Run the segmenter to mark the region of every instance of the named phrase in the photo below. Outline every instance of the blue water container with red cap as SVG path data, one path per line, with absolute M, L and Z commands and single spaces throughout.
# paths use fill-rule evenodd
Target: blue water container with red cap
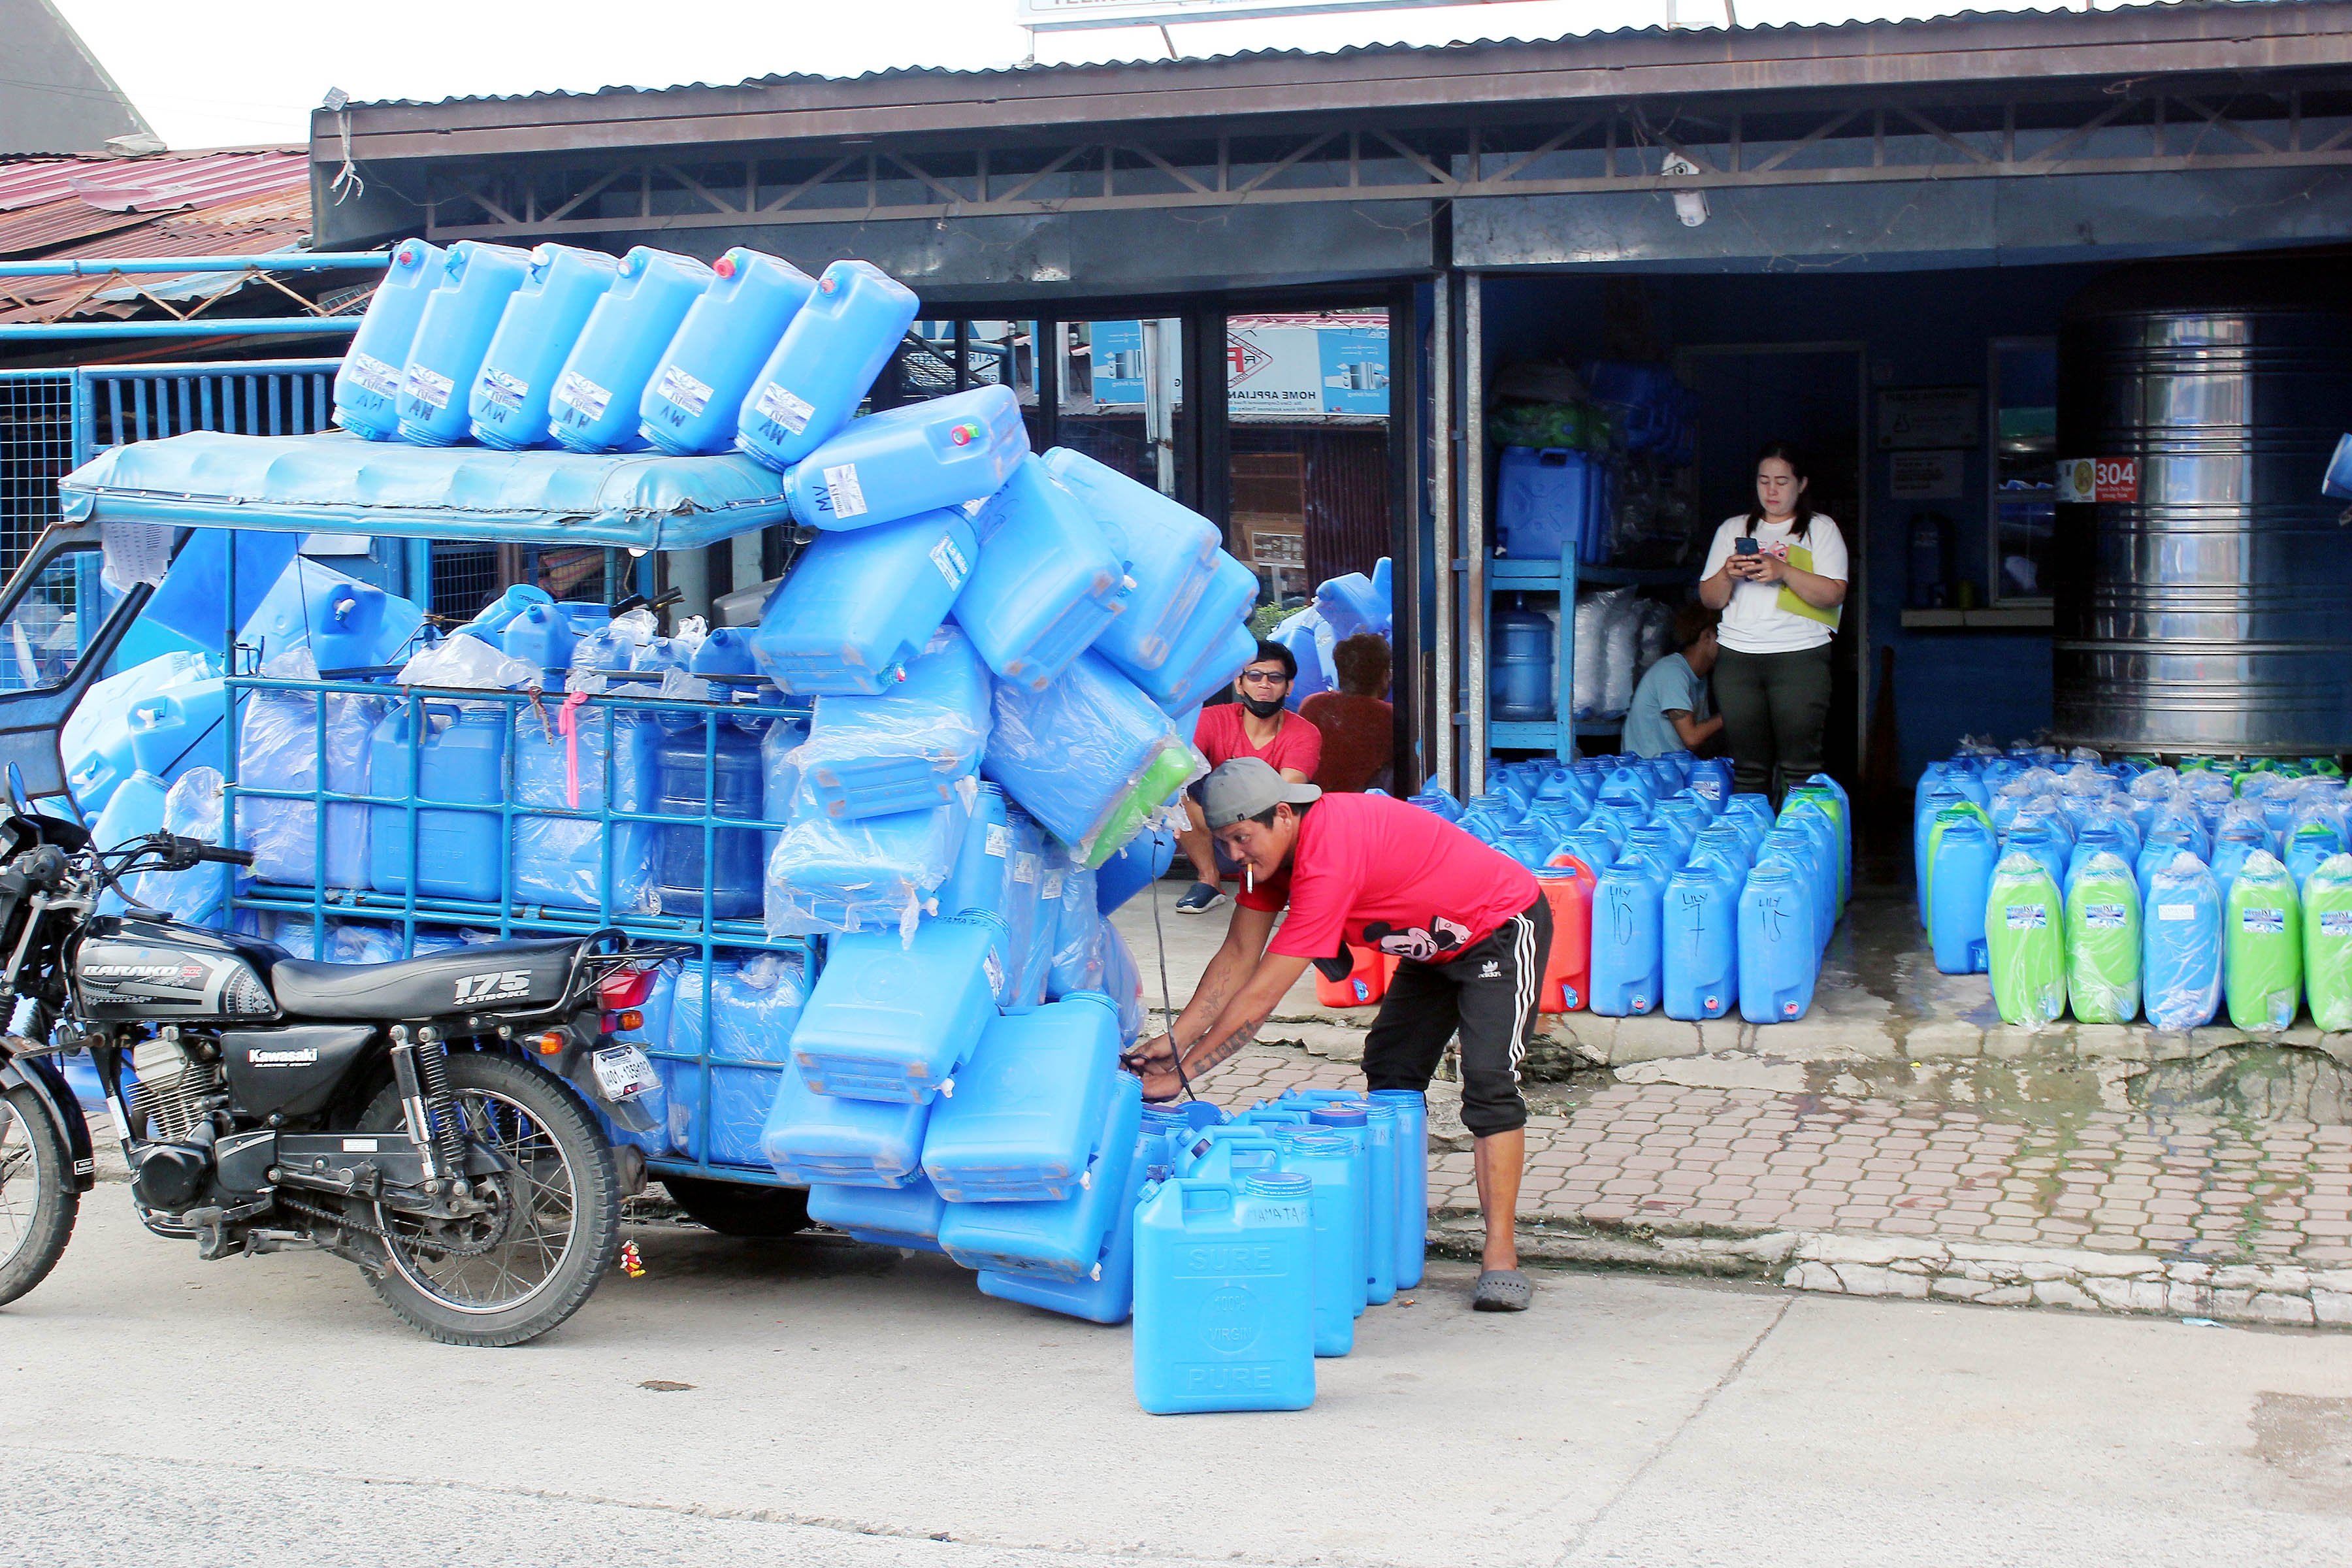
M 1134 1375 L 1138 1404 L 1152 1414 L 1307 1408 L 1315 1395 L 1313 1181 L 1306 1175 L 1261 1170 L 1235 1184 L 1181 1177 L 1165 1182 L 1142 1203 L 1137 1224 Z
M 716 281 L 716 273 L 698 259 L 638 246 L 621 257 L 612 287 L 597 300 L 551 388 L 550 434 L 568 449 L 590 454 L 638 447 L 640 408 L 646 388 L 690 307 Z
M 790 323 L 815 290 L 817 281 L 783 259 L 738 246 L 725 252 L 711 265 L 716 280 L 692 303 L 645 389 L 639 406 L 641 435 L 656 448 L 675 456 L 717 453 L 733 448 L 738 415 L 750 384 Z
M 961 508 L 994 494 L 1029 451 L 1026 428 L 1013 390 L 999 384 L 893 408 L 856 420 L 815 449 L 785 475 L 784 487 L 795 521 L 824 530 L 861 530 L 943 506 Z
M 471 435 L 479 443 L 497 449 L 516 450 L 549 445 L 549 407 L 554 380 L 582 332 L 593 310 L 615 280 L 614 258 L 602 253 L 547 243 L 530 250 L 525 278 L 508 304 L 488 348 L 467 399 Z
M 841 259 L 824 269 L 814 294 L 787 325 L 759 369 L 739 410 L 736 446 L 761 462 L 781 471 L 800 461 L 847 426 L 879 373 L 898 348 L 920 307 L 914 293 L 867 262 Z
M 442 248 L 414 237 L 402 243 L 394 252 L 336 374 L 333 395 L 335 422 L 344 429 L 367 439 L 383 441 L 397 439 L 402 382 L 410 347 L 446 255 Z
M 517 248 L 461 240 L 444 253 L 436 279 L 410 343 L 398 401 L 399 436 L 408 442 L 429 447 L 449 447 L 467 435 L 471 388 L 506 308 L 522 284 L 530 265 L 530 253 Z
M 785 692 L 874 695 L 888 690 L 932 637 L 967 580 L 976 548 L 969 521 L 961 510 L 940 509 L 871 528 L 824 534 L 813 542 L 765 606 L 751 647 L 762 670 Z

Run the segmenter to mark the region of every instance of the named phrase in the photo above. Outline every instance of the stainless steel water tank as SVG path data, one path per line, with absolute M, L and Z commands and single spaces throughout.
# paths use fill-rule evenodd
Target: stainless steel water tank
M 2065 742 L 2129 752 L 2306 754 L 2352 750 L 2352 531 L 2336 524 L 2341 505 L 2319 493 L 2329 451 L 2352 424 L 2352 294 L 2345 288 L 2346 265 L 2221 260 L 2136 266 L 2092 286 L 2069 305 L 2060 343 L 2058 458 L 2136 458 L 2137 500 L 2058 506 L 2055 547 L 2054 728 Z

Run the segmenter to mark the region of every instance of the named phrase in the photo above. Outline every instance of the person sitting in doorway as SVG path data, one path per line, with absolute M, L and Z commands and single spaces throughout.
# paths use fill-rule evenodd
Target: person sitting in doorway
M 1297 659 L 1286 647 L 1261 638 L 1255 655 L 1234 680 L 1234 701 L 1203 706 L 1196 721 L 1193 742 L 1213 769 L 1239 757 L 1262 759 L 1288 783 L 1308 782 L 1320 765 L 1323 735 L 1317 726 L 1285 706 L 1297 674 Z M 1240 868 L 1212 836 L 1202 812 L 1197 784 L 1186 797 L 1188 826 L 1178 838 L 1197 879 L 1174 906 L 1179 913 L 1198 915 L 1226 902 L 1221 881 Z
M 1366 630 L 1338 642 L 1333 654 L 1339 689 L 1307 697 L 1298 712 L 1321 732 L 1321 763 L 1311 781 L 1327 793 L 1358 793 L 1376 787 L 1384 789 L 1392 773 L 1394 742 L 1393 710 L 1389 700 L 1391 654 L 1386 638 Z
M 1680 749 L 1703 754 L 1716 743 L 1725 723 L 1720 715 L 1712 714 L 1707 683 L 1717 659 L 1719 611 L 1698 602 L 1686 602 L 1675 612 L 1675 633 L 1680 651 L 1662 658 L 1645 672 L 1635 689 L 1624 721 L 1622 740 L 1625 752 L 1649 759 Z

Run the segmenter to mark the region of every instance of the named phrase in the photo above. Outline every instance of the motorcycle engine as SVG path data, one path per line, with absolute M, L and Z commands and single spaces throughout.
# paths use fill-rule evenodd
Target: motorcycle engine
M 131 1058 L 136 1080 L 131 1096 L 134 1125 L 143 1119 L 149 1138 L 172 1142 L 187 1142 L 194 1130 L 208 1123 L 210 1112 L 225 1101 L 223 1072 L 216 1047 L 205 1040 L 186 1041 L 157 1037 L 135 1045 Z

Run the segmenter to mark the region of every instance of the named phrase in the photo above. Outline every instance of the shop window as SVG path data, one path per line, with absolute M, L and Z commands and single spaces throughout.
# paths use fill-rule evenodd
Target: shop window
M 1066 322 L 1060 325 L 1064 353 L 1057 436 L 1059 442 L 1167 495 L 1180 495 L 1185 413 L 1181 377 L 1182 331 L 1181 320 L 1170 318 Z
M 1988 589 L 1994 605 L 2046 604 L 2051 598 L 2055 489 L 2056 348 L 2052 339 L 1995 340 L 1990 355 L 1994 416 L 1989 435 L 1991 439 Z

